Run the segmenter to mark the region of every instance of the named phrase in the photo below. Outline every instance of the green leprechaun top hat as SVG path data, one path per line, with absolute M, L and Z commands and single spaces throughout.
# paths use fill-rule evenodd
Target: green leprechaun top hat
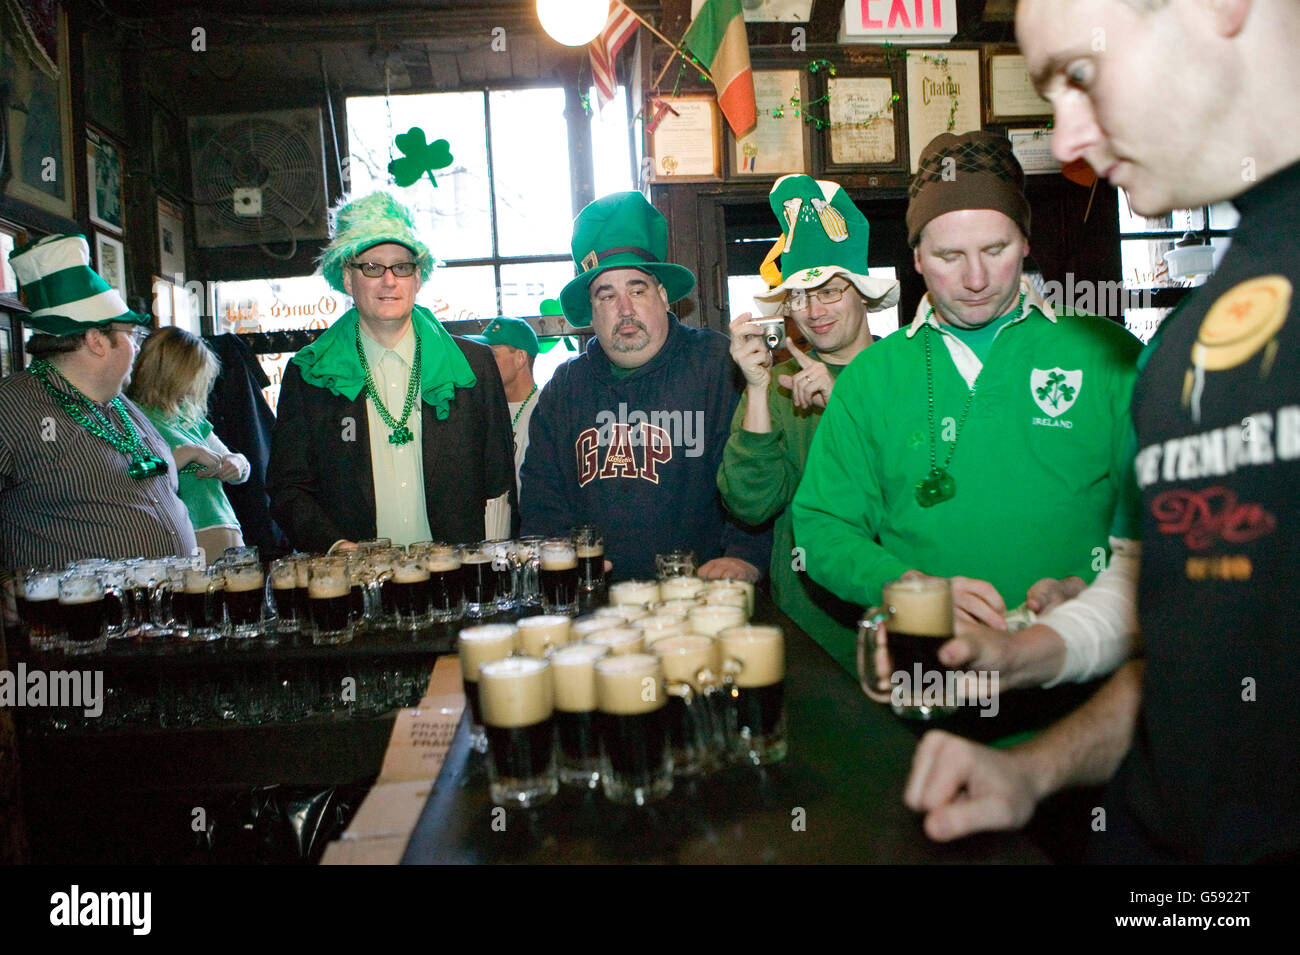
M 897 280 L 870 277 L 868 273 L 869 222 L 837 182 L 817 180 L 802 174 L 781 176 L 774 184 L 768 200 L 782 227 L 782 236 L 767 255 L 760 272 L 775 288 L 754 297 L 760 311 L 765 317 L 779 314 L 788 292 L 819 287 L 837 274 L 849 280 L 864 297 L 868 311 L 879 311 L 897 305 L 901 289 Z M 774 264 L 778 254 L 781 262 L 779 273 Z
M 38 331 L 49 335 L 62 336 L 78 334 L 92 328 L 101 328 L 113 323 L 151 324 L 150 316 L 129 310 L 120 293 L 91 268 L 88 242 L 84 236 L 54 234 L 25 245 L 10 252 L 9 259 L 31 312 L 23 320 Z
M 663 216 L 638 192 L 619 192 L 600 198 L 587 205 L 575 218 L 571 250 L 581 273 L 564 287 L 559 298 L 565 316 L 574 327 L 590 326 L 592 318 L 588 289 L 593 280 L 600 274 L 611 269 L 634 268 L 655 276 L 664 286 L 669 302 L 681 300 L 695 288 L 695 278 L 689 270 L 681 266 L 664 262 L 667 249 L 667 223 Z

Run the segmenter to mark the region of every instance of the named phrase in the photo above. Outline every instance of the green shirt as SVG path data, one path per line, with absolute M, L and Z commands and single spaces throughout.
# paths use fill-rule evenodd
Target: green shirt
M 1141 343 L 1116 323 L 1084 315 L 1052 319 L 1028 301 L 1025 316 L 1001 329 L 984 364 L 946 330 L 917 322 L 872 346 L 841 375 L 810 450 L 804 476 L 792 506 L 796 538 L 806 546 L 810 575 L 842 598 L 865 605 L 877 604 L 884 583 L 913 568 L 942 577 L 959 575 L 990 581 L 1011 608 L 1023 603 L 1029 586 L 1039 579 L 1077 574 L 1090 582 L 1104 550 L 1123 474 L 1135 360 Z M 956 496 L 933 507 L 920 507 L 914 491 L 935 458 L 942 467 L 957 438 L 950 466 Z M 954 434 L 971 391 L 953 355 L 969 375 L 978 374 L 977 389 L 965 425 Z M 933 380 L 934 415 L 928 415 L 928 378 Z M 925 344 L 929 340 L 932 374 L 926 373 Z
M 178 477 L 178 495 L 187 508 L 193 528 L 197 531 L 215 527 L 240 527 L 236 514 L 225 493 L 222 481 L 217 478 L 199 478 L 193 473 L 181 472 Z M 229 450 L 215 437 L 211 423 L 205 418 L 194 420 L 182 415 L 167 416 L 158 408 L 141 405 L 141 409 L 158 430 L 170 447 L 174 449 L 183 445 L 198 445 L 208 447 L 220 456 Z
M 975 354 L 978 359 L 982 362 L 986 360 L 989 351 L 999 331 L 1009 322 L 1018 309 L 1014 308 L 1005 314 L 978 328 L 968 329 L 959 328 L 951 325 L 946 326 L 947 330 L 965 343 Z
M 860 608 L 838 599 L 807 576 L 802 551 L 797 551 L 790 505 L 802 476 L 812 438 L 823 413 L 822 409 L 795 409 L 790 390 L 778 385 L 778 375 L 795 375 L 801 368 L 794 359 L 772 368 L 768 396 L 773 431 L 760 434 L 744 430 L 742 424 L 747 409 L 748 391 L 742 398 L 734 416 L 716 481 L 727 509 L 741 521 L 755 525 L 774 519 L 770 582 L 773 599 L 783 611 L 849 670 L 854 670 L 855 627 Z M 846 366 L 826 364 L 836 381 Z

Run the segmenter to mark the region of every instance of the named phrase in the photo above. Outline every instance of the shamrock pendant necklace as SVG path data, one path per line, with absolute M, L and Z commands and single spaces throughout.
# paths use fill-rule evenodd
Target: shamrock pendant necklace
M 937 464 L 934 403 L 934 381 L 931 352 L 930 333 L 936 330 L 928 323 L 934 312 L 933 305 L 926 317 L 926 324 L 923 330 L 927 378 L 928 414 L 930 433 L 930 468 L 926 477 L 916 484 L 915 493 L 918 505 L 924 508 L 932 507 L 952 499 L 956 492 L 955 480 L 949 471 L 957 443 L 975 397 L 978 380 L 971 386 L 963 411 L 943 466 Z M 1024 297 L 1022 292 L 1015 312 L 1005 324 L 1011 324 L 1019 318 L 1023 311 Z
M 400 446 L 413 441 L 413 432 L 405 425 L 414 407 L 417 393 L 419 389 L 421 369 L 421 340 L 412 325 L 412 334 L 416 334 L 414 348 L 414 356 L 408 380 L 408 386 L 400 420 L 395 420 L 385 406 L 376 388 L 364 352 L 361 339 L 359 322 L 356 332 L 356 349 L 365 377 L 365 389 L 383 422 L 390 430 L 389 443 Z
M 139 433 L 126 411 L 120 397 L 114 397 L 109 403 L 121 423 L 121 433 L 101 410 L 47 360 L 41 359 L 33 362 L 29 370 L 41 383 L 49 395 L 74 422 L 132 460 L 126 471 L 131 478 L 142 479 L 166 473 L 168 467 L 166 462 L 152 452 Z M 74 394 L 69 395 L 55 388 L 50 379 L 51 372 L 58 375 Z

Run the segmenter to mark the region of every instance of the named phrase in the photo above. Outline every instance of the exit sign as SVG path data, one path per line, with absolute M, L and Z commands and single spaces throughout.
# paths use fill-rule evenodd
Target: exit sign
M 947 42 L 957 33 L 956 0 L 846 0 L 839 39 L 843 43 L 924 42 Z

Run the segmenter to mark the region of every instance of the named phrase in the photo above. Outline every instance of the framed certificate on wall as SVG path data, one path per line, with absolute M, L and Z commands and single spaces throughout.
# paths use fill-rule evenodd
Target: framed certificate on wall
M 777 177 L 785 174 L 806 172 L 808 168 L 809 131 L 800 107 L 808 99 L 804 71 L 793 70 L 758 70 L 753 73 L 757 108 L 757 125 L 749 134 L 738 139 L 728 131 L 726 135 L 729 146 L 729 176 L 734 177 Z
M 650 181 L 654 183 L 720 181 L 723 175 L 721 115 L 715 96 L 709 94 L 690 94 L 678 96 L 650 97 L 647 109 L 648 154 L 651 159 Z

